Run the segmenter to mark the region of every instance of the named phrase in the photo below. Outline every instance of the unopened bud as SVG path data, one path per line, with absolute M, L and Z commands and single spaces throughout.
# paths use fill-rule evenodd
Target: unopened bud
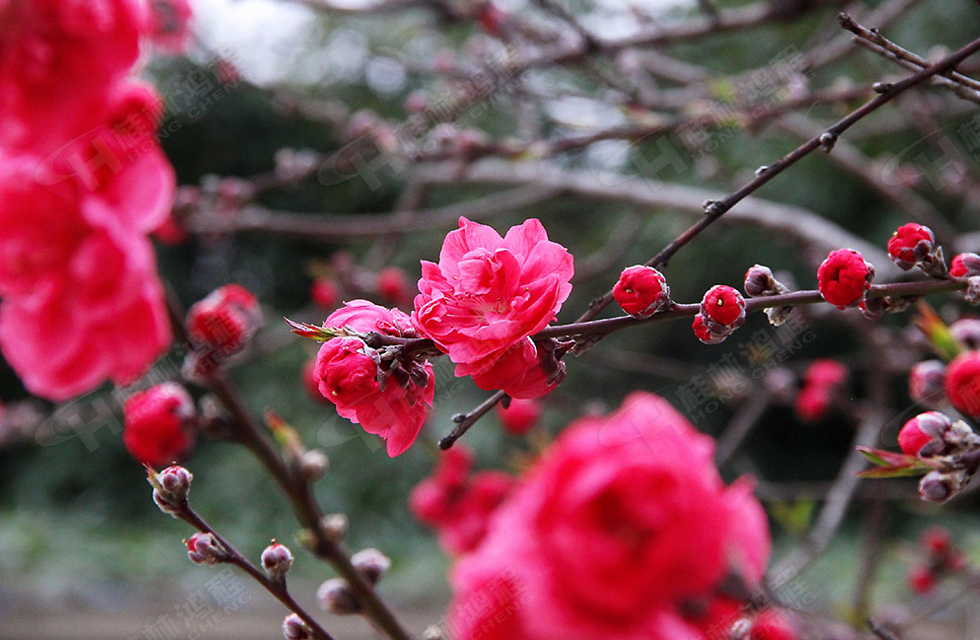
M 747 295 L 754 297 L 772 295 L 776 289 L 776 281 L 770 269 L 763 265 L 756 264 L 748 269 L 745 275 L 744 284 L 744 289 Z
M 901 429 L 898 436 L 899 446 L 906 455 L 918 455 L 924 457 L 938 455 L 944 455 L 948 452 L 944 437 L 951 427 L 951 421 L 945 414 L 935 411 L 930 411 L 918 415 L 908 421 Z
M 319 450 L 310 450 L 302 454 L 300 461 L 301 469 L 304 476 L 310 481 L 315 481 L 321 479 L 329 465 L 329 460 L 325 453 Z
M 159 473 L 151 475 L 148 480 L 153 488 L 153 500 L 162 511 L 176 518 L 180 516 L 180 509 L 186 502 L 193 476 L 187 469 L 175 465 L 166 468 Z
M 196 533 L 182 542 L 187 546 L 189 559 L 196 564 L 207 564 L 211 565 L 226 561 L 228 558 L 228 554 L 221 546 L 211 533 Z
M 976 276 L 980 275 L 980 255 L 973 253 L 960 253 L 952 259 L 949 271 L 950 275 L 956 278 L 963 278 Z
M 275 582 L 281 582 L 283 581 L 293 562 L 293 556 L 287 547 L 274 541 L 262 552 L 261 559 L 261 563 L 269 578 Z
M 310 640 L 313 636 L 309 628 L 297 614 L 293 613 L 285 617 L 282 625 L 283 635 L 286 640 Z
M 391 563 L 390 559 L 377 549 L 369 548 L 358 552 L 352 556 L 351 561 L 354 567 L 363 575 L 367 582 L 373 586 L 377 584 L 390 567 Z
M 964 292 L 964 300 L 969 304 L 975 306 L 980 305 L 980 276 L 974 276 L 967 279 L 968 284 L 967 288 Z
M 963 346 L 969 350 L 980 350 L 980 319 L 970 318 L 963 318 L 952 323 L 949 327 L 950 332 Z
M 317 592 L 317 600 L 322 608 L 336 614 L 350 614 L 359 613 L 362 609 L 346 581 L 340 578 L 333 578 L 322 583 Z
M 346 538 L 349 526 L 349 522 L 348 517 L 344 514 L 337 513 L 324 515 L 320 521 L 320 525 L 323 531 L 330 540 L 336 543 L 341 543 Z
M 914 365 L 909 374 L 909 396 L 914 401 L 928 406 L 942 398 L 943 390 L 943 382 L 945 374 L 945 364 L 938 360 L 927 360 Z
M 951 498 L 955 491 L 953 479 L 937 470 L 933 470 L 928 473 L 920 480 L 919 489 L 920 497 L 927 502 L 938 503 L 942 503 Z

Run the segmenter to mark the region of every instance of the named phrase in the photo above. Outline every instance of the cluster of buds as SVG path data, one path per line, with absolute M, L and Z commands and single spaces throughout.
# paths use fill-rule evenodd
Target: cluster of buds
M 363 609 L 350 587 L 347 581 L 341 578 L 333 578 L 322 583 L 317 592 L 317 602 L 326 610 L 336 614 L 351 614 L 360 613 Z M 351 558 L 351 563 L 369 585 L 374 588 L 390 567 L 390 559 L 377 549 L 369 548 L 354 554 Z
M 293 555 L 287 547 L 273 540 L 271 544 L 264 549 L 261 555 L 261 564 L 267 575 L 272 582 L 278 585 L 284 585 L 286 575 L 291 567 L 293 562 Z
M 345 297 L 363 297 L 378 298 L 397 307 L 411 306 L 413 288 L 408 276 L 402 268 L 394 266 L 382 268 L 377 273 L 357 265 L 349 253 L 341 251 L 333 254 L 328 262 L 311 264 L 310 270 L 314 278 L 310 288 L 310 298 L 319 309 L 329 312 L 335 310 Z
M 938 278 L 946 278 L 948 273 L 941 247 L 937 246 L 935 236 L 930 228 L 916 223 L 907 223 L 896 230 L 886 246 L 890 258 L 901 269 L 907 271 L 917 266 L 928 275 Z
M 662 273 L 653 267 L 638 265 L 624 269 L 613 290 L 615 300 L 624 311 L 632 317 L 641 319 L 650 317 L 656 312 L 666 308 L 671 304 L 670 297 L 670 290 Z
M 148 470 L 148 481 L 153 488 L 153 501 L 161 510 L 175 518 L 180 518 L 186 504 L 193 477 L 193 475 L 186 469 L 177 465 L 168 467 L 159 473 Z
M 923 562 L 917 564 L 912 567 L 908 575 L 908 585 L 916 593 L 922 595 L 929 593 L 934 589 L 939 580 L 947 574 L 961 572 L 966 566 L 966 561 L 962 552 L 953 546 L 951 534 L 946 528 L 935 527 L 925 532 L 920 539 L 919 545 L 925 556 Z
M 962 253 L 953 258 L 949 271 L 951 276 L 958 279 L 965 279 L 967 282 L 967 288 L 964 292 L 964 299 L 970 304 L 975 306 L 980 304 L 980 255 L 973 253 Z
M 875 274 L 874 268 L 859 252 L 848 249 L 840 249 L 830 253 L 820 266 L 817 275 L 819 292 L 825 300 L 841 309 L 860 305 L 864 300 Z
M 174 382 L 166 382 L 135 393 L 126 400 L 123 408 L 124 418 L 123 443 L 131 455 L 141 463 L 156 467 L 180 460 L 187 456 L 194 442 L 194 430 L 198 423 L 194 401 L 182 386 Z
M 184 375 L 192 380 L 206 380 L 228 359 L 242 351 L 261 324 L 262 318 L 258 302 L 254 295 L 242 286 L 235 284 L 229 284 L 217 289 L 190 308 L 186 321 L 187 334 L 193 348 L 185 361 Z
M 980 439 L 964 421 L 953 421 L 943 413 L 932 411 L 920 414 L 907 422 L 902 428 L 898 437 L 899 445 L 905 455 L 914 456 L 922 461 L 928 472 L 920 481 L 919 492 L 923 500 L 939 503 L 944 502 L 963 490 L 980 466 Z
M 790 291 L 787 286 L 775 278 L 772 272 L 767 266 L 756 264 L 749 268 L 745 275 L 744 284 L 744 290 L 749 297 L 762 297 L 786 294 Z M 785 323 L 794 309 L 791 305 L 781 307 L 773 307 L 766 310 L 767 317 L 772 325 L 779 326 Z
M 198 532 L 183 541 L 187 548 L 187 553 L 190 560 L 196 564 L 204 564 L 213 565 L 230 560 L 230 555 L 213 534 Z
M 715 285 L 706 292 L 702 300 L 699 313 L 695 317 L 692 327 L 699 340 L 706 344 L 719 344 L 744 323 L 746 314 L 745 308 L 746 304 L 742 295 L 735 288 L 725 285 Z
M 804 422 L 817 422 L 825 417 L 835 398 L 839 393 L 847 379 L 848 372 L 845 366 L 833 359 L 821 359 L 813 362 L 808 368 L 803 377 L 803 385 L 794 402 L 797 415 Z

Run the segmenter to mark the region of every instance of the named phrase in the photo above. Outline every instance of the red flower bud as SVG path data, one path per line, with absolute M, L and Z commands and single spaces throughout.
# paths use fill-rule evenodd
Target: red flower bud
M 181 517 L 181 508 L 186 502 L 193 476 L 187 469 L 176 465 L 166 468 L 161 472 L 152 476 L 148 480 L 154 488 L 152 496 L 155 503 L 163 512 L 177 518 Z
M 833 387 L 843 384 L 846 380 L 848 375 L 848 371 L 846 367 L 838 361 L 831 359 L 819 359 L 812 362 L 804 374 L 804 384 L 808 386 L 829 387 Z
M 956 256 L 952 259 L 949 272 L 952 277 L 959 278 L 971 277 L 980 275 L 980 255 L 973 253 L 963 253 Z
M 522 435 L 531 429 L 537 424 L 541 414 L 541 408 L 536 400 L 511 399 L 506 409 L 501 402 L 496 409 L 498 418 L 506 431 L 514 435 Z
M 745 274 L 744 283 L 744 289 L 747 295 L 754 297 L 770 295 L 777 293 L 777 282 L 769 268 L 763 265 L 756 264 L 749 268 Z
M 721 329 L 733 330 L 744 324 L 745 314 L 745 301 L 742 295 L 734 288 L 726 285 L 715 285 L 705 293 L 701 303 L 700 314 L 704 317 L 704 321 L 716 334 Z M 718 327 L 712 326 L 712 322 L 718 325 Z
M 784 615 L 771 609 L 768 609 L 761 612 L 756 618 L 752 625 L 749 640 L 797 640 L 797 634 Z
M 717 344 L 725 340 L 731 332 L 723 332 L 719 333 L 713 332 L 705 322 L 704 316 L 700 313 L 695 316 L 692 326 L 694 332 L 697 337 L 702 343 L 712 345 Z
M 907 422 L 900 431 L 898 437 L 899 446 L 906 455 L 935 455 L 944 452 L 945 446 L 943 438 L 951 427 L 951 421 L 945 414 L 934 411 L 930 411 L 918 415 Z
M 980 351 L 968 351 L 961 354 L 947 366 L 944 386 L 947 397 L 956 409 L 973 418 L 980 418 Z
M 923 595 L 932 591 L 936 585 L 936 579 L 934 574 L 928 566 L 918 566 L 911 569 L 908 576 L 908 584 L 910 589 L 915 593 L 919 595 Z
M 258 328 L 261 322 L 261 314 L 256 298 L 245 288 L 235 284 L 231 284 L 219 288 L 191 307 L 187 317 L 187 329 L 190 340 L 198 349 L 212 351 L 221 356 L 229 356 L 242 349 L 248 340 Z
M 630 267 L 623 271 L 613 290 L 615 300 L 626 313 L 637 318 L 646 318 L 665 307 L 669 302 L 669 288 L 663 275 L 656 268 L 639 265 Z
M 797 394 L 794 405 L 796 413 L 800 420 L 804 422 L 811 423 L 817 422 L 825 417 L 830 406 L 831 402 L 831 395 L 830 391 L 827 387 L 817 386 L 807 386 Z
M 310 295 L 312 300 L 316 306 L 325 311 L 333 311 L 336 307 L 340 300 L 340 292 L 333 280 L 329 278 L 322 277 L 315 279 L 311 286 Z
M 913 366 L 909 374 L 909 397 L 916 402 L 927 405 L 939 399 L 942 395 L 946 367 L 940 360 L 926 360 Z
M 403 270 L 397 267 L 388 267 L 379 271 L 377 275 L 377 284 L 378 292 L 381 297 L 397 306 L 410 301 L 410 286 L 408 278 Z
M 151 466 L 158 467 L 184 457 L 193 443 L 191 428 L 195 417 L 194 403 L 184 388 L 177 383 L 167 382 L 133 394 L 124 404 L 124 421 L 123 442 L 130 454 L 138 461 Z
M 903 270 L 909 270 L 932 253 L 935 241 L 935 237 L 930 228 L 914 223 L 908 223 L 898 228 L 889 241 L 887 247 L 889 255 L 893 262 Z
M 841 309 L 851 306 L 857 306 L 862 302 L 866 293 L 870 288 L 874 273 L 874 268 L 858 252 L 848 249 L 840 249 L 830 253 L 827 258 L 820 266 L 817 274 L 819 291 L 825 300 Z

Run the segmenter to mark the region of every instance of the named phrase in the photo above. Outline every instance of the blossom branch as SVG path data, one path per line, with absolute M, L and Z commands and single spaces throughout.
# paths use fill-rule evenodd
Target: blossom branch
M 184 521 L 202 533 L 209 534 L 218 542 L 225 554 L 223 561 L 233 565 L 241 569 L 264 588 L 289 610 L 299 616 L 318 640 L 334 640 L 334 637 L 330 634 L 295 600 L 286 587 L 285 580 L 274 581 L 245 557 L 198 514 L 184 498 L 170 514 Z
M 211 390 L 231 415 L 232 436 L 256 456 L 277 483 L 290 502 L 295 513 L 308 532 L 308 548 L 317 556 L 327 561 L 347 582 L 364 611 L 365 617 L 374 623 L 390 640 L 412 640 L 409 634 L 363 576 L 353 565 L 350 557 L 338 542 L 332 539 L 322 524 L 325 515 L 315 498 L 310 480 L 300 471 L 299 466 L 285 460 L 272 440 L 255 421 L 230 381 L 218 370 L 209 381 Z M 189 344 L 178 303 L 172 294 L 167 302 L 175 337 L 185 345 Z

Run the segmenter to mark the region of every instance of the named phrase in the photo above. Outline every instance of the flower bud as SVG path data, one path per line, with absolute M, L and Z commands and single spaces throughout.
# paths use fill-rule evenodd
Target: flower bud
M 731 332 L 715 332 L 710 329 L 703 316 L 700 313 L 696 315 L 692 324 L 692 328 L 696 336 L 702 343 L 712 345 L 717 344 L 725 340 Z
M 669 294 L 669 288 L 662 273 L 652 267 L 639 265 L 626 268 L 622 273 L 613 290 L 615 300 L 626 313 L 637 318 L 647 318 L 665 307 L 670 301 Z
M 198 532 L 183 541 L 187 547 L 189 559 L 196 564 L 207 564 L 211 565 L 226 561 L 228 559 L 228 555 L 211 533 L 202 533 Z
M 938 503 L 942 503 L 946 501 L 954 495 L 956 488 L 955 479 L 947 474 L 944 474 L 937 470 L 933 470 L 921 478 L 919 485 L 919 493 L 921 498 L 927 502 Z
M 261 563 L 269 578 L 274 582 L 283 582 L 293 562 L 293 557 L 289 549 L 285 546 L 274 541 L 261 553 Z
M 948 555 L 953 551 L 952 538 L 950 531 L 943 527 L 935 526 L 927 530 L 922 536 L 920 540 L 920 545 L 925 551 L 931 555 L 939 557 L 944 557 Z
M 938 360 L 926 360 L 913 366 L 909 374 L 909 395 L 911 399 L 920 404 L 929 405 L 942 397 L 945 372 L 945 364 Z
M 314 280 L 310 289 L 310 297 L 316 306 L 325 311 L 333 311 L 342 298 L 338 287 L 331 278 L 321 277 Z
M 976 306 L 980 305 L 980 276 L 972 276 L 967 279 L 968 287 L 963 293 L 964 299 L 969 305 Z
M 150 466 L 161 466 L 184 457 L 192 446 L 193 440 L 191 431 L 195 418 L 194 402 L 182 386 L 174 382 L 167 382 L 133 394 L 124 403 L 124 423 L 123 442 L 130 454 L 139 461 Z
M 504 402 L 498 404 L 496 410 L 498 418 L 506 431 L 514 435 L 523 435 L 531 429 L 538 423 L 541 413 L 541 408 L 536 400 L 511 399 L 505 408 Z
M 188 470 L 179 466 L 171 466 L 147 479 L 153 487 L 153 500 L 162 511 L 176 518 L 179 517 L 180 506 L 186 502 L 193 476 Z
M 966 351 L 955 358 L 947 367 L 944 388 L 947 397 L 956 409 L 973 418 L 980 418 L 980 351 Z
M 396 305 L 399 305 L 410 300 L 411 295 L 410 290 L 410 283 L 403 269 L 396 267 L 387 267 L 379 271 L 377 275 L 377 289 L 380 296 L 386 300 Z
M 963 318 L 952 323 L 949 326 L 950 333 L 968 350 L 980 350 L 980 319 L 970 318 Z
M 777 282 L 772 272 L 767 266 L 756 264 L 749 268 L 745 275 L 744 284 L 744 289 L 747 295 L 754 297 L 773 295 L 776 291 Z
M 820 266 L 817 274 L 819 291 L 825 300 L 841 309 L 852 306 L 857 306 L 862 302 L 866 293 L 870 288 L 874 275 L 874 267 L 864 259 L 860 253 L 849 249 L 840 249 L 830 253 L 827 258 Z
M 832 396 L 828 387 L 813 386 L 809 386 L 802 389 L 795 399 L 794 406 L 797 417 L 802 421 L 808 423 L 814 423 L 823 419 L 826 415 L 831 405 Z
M 351 558 L 352 565 L 363 575 L 367 582 L 373 586 L 377 584 L 390 567 L 391 563 L 390 559 L 377 549 L 372 548 L 368 548 L 355 553 Z
M 909 270 L 927 258 L 933 252 L 935 240 L 933 232 L 927 227 L 914 223 L 909 223 L 899 227 L 887 244 L 888 255 L 898 267 L 904 270 Z
M 423 640 L 447 640 L 447 637 L 441 628 L 436 625 L 431 625 L 425 629 L 422 636 Z
M 733 640 L 748 640 L 752 625 L 751 621 L 746 618 L 741 618 L 732 623 L 731 633 L 730 635 Z
M 935 587 L 937 581 L 934 573 L 929 566 L 919 566 L 911 568 L 907 579 L 909 587 L 913 592 L 919 595 L 924 595 L 932 591 Z
M 706 292 L 701 302 L 700 313 L 703 317 L 702 321 L 713 333 L 730 332 L 742 325 L 745 319 L 745 301 L 742 295 L 734 288 L 726 285 L 715 285 Z
M 311 481 L 319 480 L 324 474 L 329 465 L 329 460 L 325 453 L 319 450 L 310 450 L 303 453 L 300 459 L 301 470 L 305 478 Z
M 951 421 L 945 414 L 935 411 L 930 411 L 918 415 L 907 422 L 902 428 L 898 436 L 899 446 L 906 455 L 919 455 L 923 457 L 937 455 L 942 455 L 946 453 L 946 445 L 944 437 L 951 427 Z
M 285 640 L 311 640 L 313 636 L 309 628 L 297 614 L 291 612 L 284 620 L 282 625 L 283 635 Z
M 346 538 L 349 526 L 348 517 L 344 514 L 337 513 L 333 514 L 328 514 L 322 517 L 320 521 L 320 526 L 327 537 L 332 541 L 339 544 Z
M 235 284 L 230 284 L 219 288 L 191 307 L 188 313 L 186 321 L 188 336 L 198 350 L 212 351 L 221 356 L 229 356 L 241 350 L 261 324 L 261 312 L 255 296 L 245 288 Z
M 976 276 L 980 275 L 980 255 L 973 253 L 961 253 L 952 259 L 949 272 L 954 278 L 962 278 Z
M 358 613 L 363 609 L 351 591 L 347 582 L 340 578 L 333 578 L 322 583 L 317 592 L 317 600 L 321 607 L 330 612 L 337 614 L 351 614 Z

